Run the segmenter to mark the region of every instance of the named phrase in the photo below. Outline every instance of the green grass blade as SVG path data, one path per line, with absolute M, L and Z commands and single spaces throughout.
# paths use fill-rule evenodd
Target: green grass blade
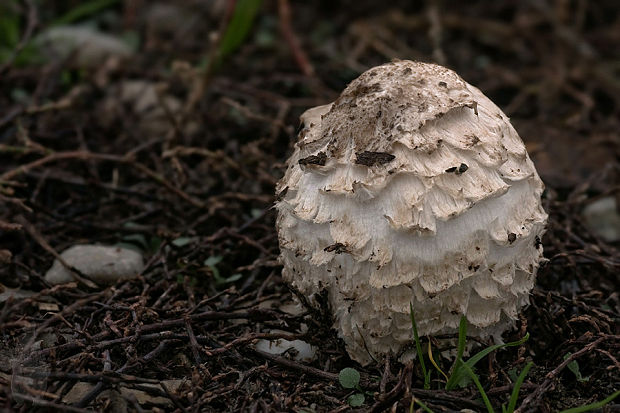
M 529 338 L 529 333 L 525 333 L 527 334 L 521 339 L 517 341 L 508 343 L 494 345 L 487 348 L 481 351 L 471 358 L 465 362 L 471 369 L 479 361 L 490 353 L 496 350 L 508 347 L 518 346 L 526 342 Z
M 84 2 L 72 9 L 64 15 L 53 21 L 52 25 L 66 25 L 93 15 L 111 6 L 116 3 L 120 2 L 120 0 L 93 0 Z
M 476 354 L 476 355 L 468 359 L 465 363 L 471 370 L 482 359 L 490 353 L 496 350 L 503 348 L 509 347 L 518 346 L 526 342 L 529 338 L 529 332 L 523 338 L 518 341 L 490 346 Z M 454 386 L 458 385 L 466 377 L 466 373 L 460 368 L 452 374 L 456 377 L 454 377 Z
M 462 358 L 465 348 L 466 343 L 467 325 L 467 320 L 465 316 L 462 316 L 460 322 L 459 327 L 459 331 L 457 351 L 457 356 L 452 367 L 450 371 L 450 377 L 446 384 L 446 389 L 450 390 L 456 387 L 457 383 L 455 380 L 456 373 L 459 368 L 459 363 L 461 362 Z
M 529 371 L 533 365 L 533 362 L 529 362 L 525 367 L 518 377 L 514 385 L 514 387 L 510 397 L 508 408 L 505 411 L 509 413 L 513 413 L 516 407 L 517 402 L 519 394 L 520 388 L 523 382 Z
M 436 369 L 439 372 L 445 377 L 446 381 L 449 379 L 447 375 L 443 372 L 439 366 L 435 361 L 432 353 L 431 342 L 429 338 L 428 345 L 428 355 L 429 359 L 432 364 Z
M 414 315 L 412 303 L 410 303 L 410 314 L 413 332 L 414 334 L 414 339 L 416 347 L 417 355 L 419 359 L 423 373 L 424 377 L 424 389 L 430 389 L 430 375 L 427 371 L 425 364 L 420 341 Z
M 413 413 L 413 410 L 414 404 L 418 404 L 425 412 L 430 413 L 434 413 L 434 411 L 427 406 L 420 400 L 415 398 L 415 396 L 412 396 L 412 401 L 410 407 L 410 413 Z
M 464 372 L 469 375 L 474 382 L 478 389 L 483 399 L 483 401 L 489 413 L 495 413 L 493 408 L 488 397 L 481 384 L 477 376 L 469 366 L 465 362 L 461 362 L 461 366 Z
M 234 13 L 219 45 L 218 52 L 218 59 L 221 60 L 236 50 L 242 44 L 250 30 L 263 0 L 238 0 Z
M 0 4 L 0 47 L 11 49 L 19 43 L 20 35 L 20 17 L 13 9 L 14 1 L 10 1 L 4 4 Z
M 615 392 L 604 400 L 586 405 L 573 408 L 561 411 L 560 413 L 578 413 L 587 412 L 592 410 L 601 408 L 605 405 L 612 401 L 620 395 L 620 390 Z

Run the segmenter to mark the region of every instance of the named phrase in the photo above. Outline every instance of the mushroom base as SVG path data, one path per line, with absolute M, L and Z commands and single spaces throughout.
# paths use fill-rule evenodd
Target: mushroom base
M 382 289 L 368 288 L 365 292 L 366 298 L 355 302 L 347 300 L 342 292 L 336 288 L 320 288 L 304 284 L 299 278 L 291 277 L 286 270 L 283 278 L 308 299 L 308 304 L 318 309 L 321 301 L 316 296 L 327 294 L 329 308 L 334 320 L 333 326 L 344 343 L 351 358 L 363 365 L 382 359 L 388 354 L 399 357 L 414 343 L 409 304 L 412 304 L 418 330 L 419 336 L 435 336 L 458 333 L 460 319 L 465 313 L 468 323 L 468 335 L 486 339 L 490 338 L 497 343 L 502 343 L 501 334 L 514 327 L 520 309 L 529 303 L 529 291 L 534 287 L 534 276 L 518 269 L 515 273 L 514 287 L 508 290 L 523 290 L 502 298 L 497 297 L 484 299 L 474 289 L 475 280 L 468 279 L 444 292 L 426 300 L 419 301 L 415 298 L 414 285 L 404 285 Z M 467 297 L 465 312 L 453 311 L 454 305 Z M 482 273 L 479 278 L 486 278 Z
M 331 276 L 344 268 L 358 268 L 358 279 L 363 279 L 364 269 L 354 266 L 350 257 L 343 255 L 333 262 L 318 268 L 299 258 L 289 251 L 283 251 L 282 256 L 285 266 L 283 273 L 284 279 L 306 298 L 307 303 L 317 309 L 326 298 L 334 322 L 333 326 L 344 343 L 351 358 L 363 365 L 383 359 L 387 355 L 401 357 L 414 344 L 409 305 L 412 305 L 418 330 L 420 336 L 438 336 L 448 334 L 457 334 L 461 316 L 465 315 L 468 322 L 468 335 L 501 343 L 503 333 L 514 326 L 521 308 L 529 303 L 529 293 L 534 285 L 539 256 L 528 253 L 522 255 L 519 263 L 512 263 L 500 270 L 483 269 L 436 295 L 428 294 L 417 279 L 408 284 L 384 288 L 375 288 L 365 283 L 354 285 L 343 281 L 351 277 L 336 278 Z M 366 262 L 366 271 L 371 272 L 374 266 Z M 321 270 L 323 277 L 317 277 L 317 270 Z M 523 260 L 528 258 L 532 261 L 527 265 Z M 356 292 L 352 300 L 352 289 Z M 504 285 L 494 279 L 504 281 Z M 310 273 L 314 276 L 301 276 Z

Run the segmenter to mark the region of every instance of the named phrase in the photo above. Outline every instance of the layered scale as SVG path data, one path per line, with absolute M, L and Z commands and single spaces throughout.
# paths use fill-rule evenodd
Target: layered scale
M 520 138 L 505 115 L 476 88 L 468 84 L 452 71 L 436 65 L 405 61 L 399 61 L 371 69 L 352 82 L 334 103 L 308 110 L 302 117 L 304 125 L 284 176 L 278 185 L 278 230 L 284 279 L 305 296 L 312 305 L 318 305 L 317 295 L 326 295 L 339 333 L 351 357 L 363 364 L 386 353 L 398 353 L 412 338 L 409 314 L 412 302 L 421 335 L 456 332 L 461 315 L 466 315 L 474 335 L 499 337 L 516 319 L 519 309 L 526 304 L 542 254 L 540 240 L 547 218 L 540 201 L 543 186 Z

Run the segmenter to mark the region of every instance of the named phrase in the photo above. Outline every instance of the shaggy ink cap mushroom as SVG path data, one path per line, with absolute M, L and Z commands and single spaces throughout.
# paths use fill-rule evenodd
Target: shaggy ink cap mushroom
M 319 306 L 317 296 L 326 294 L 335 321 L 334 326 L 352 358 L 363 364 L 389 353 L 398 355 L 412 339 L 410 309 L 412 303 L 421 336 L 457 332 L 461 315 L 466 315 L 472 335 L 501 339 L 501 333 L 515 324 L 520 308 L 526 305 L 543 252 L 539 241 L 548 218 L 540 203 L 543 186 L 521 140 L 504 113 L 477 89 L 449 69 L 436 65 L 409 61 L 397 61 L 370 69 L 351 83 L 334 103 L 309 109 L 302 116 L 303 126 L 285 175 L 278 184 L 277 222 L 284 279 L 312 305 Z

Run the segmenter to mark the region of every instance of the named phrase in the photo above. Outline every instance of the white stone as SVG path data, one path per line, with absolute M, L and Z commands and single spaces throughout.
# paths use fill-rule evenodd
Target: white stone
M 543 251 L 539 241 L 548 218 L 540 203 L 543 185 L 518 135 L 503 112 L 486 97 L 452 71 L 437 65 L 406 61 L 398 61 L 370 69 L 354 80 L 334 103 L 310 109 L 302 115 L 303 127 L 285 175 L 277 186 L 278 229 L 284 280 L 306 297 L 310 305 L 319 307 L 318 295 L 325 297 L 333 314 L 335 328 L 353 359 L 363 364 L 389 353 L 397 355 L 413 340 L 409 309 L 412 302 L 421 336 L 456 332 L 462 315 L 467 316 L 470 334 L 501 339 L 501 333 L 514 324 L 520 308 L 526 304 Z
M 96 283 L 101 284 L 112 284 L 120 280 L 135 278 L 144 268 L 142 254 L 129 249 L 112 246 L 84 245 L 76 245 L 64 251 L 61 256 L 66 263 L 83 273 Z M 60 284 L 74 281 L 72 274 L 56 259 L 51 268 L 46 272 L 45 279 L 51 284 Z
M 256 342 L 255 347 L 256 349 L 270 354 L 279 355 L 284 353 L 290 349 L 296 350 L 296 353 L 294 357 L 296 361 L 310 361 L 314 359 L 316 354 L 316 348 L 305 341 L 299 340 L 293 340 L 291 341 L 283 339 L 269 340 L 261 339 Z M 278 332 L 274 330 L 273 332 Z
M 24 299 L 32 296 L 36 294 L 35 292 L 27 290 L 17 289 L 13 289 L 3 286 L 5 285 L 0 284 L 0 304 L 10 299 L 17 301 L 20 301 Z
M 608 242 L 614 242 L 620 240 L 620 215 L 615 197 L 609 196 L 595 201 L 586 206 L 583 211 L 583 217 L 588 228 L 595 234 Z
M 60 26 L 53 27 L 45 31 L 35 39 L 34 43 L 38 46 L 42 53 L 52 59 L 63 60 L 70 57 L 72 62 L 79 67 L 97 68 L 104 63 L 107 58 L 111 57 L 126 58 L 132 54 L 132 50 L 128 45 L 118 38 L 98 31 L 90 27 L 84 26 Z

